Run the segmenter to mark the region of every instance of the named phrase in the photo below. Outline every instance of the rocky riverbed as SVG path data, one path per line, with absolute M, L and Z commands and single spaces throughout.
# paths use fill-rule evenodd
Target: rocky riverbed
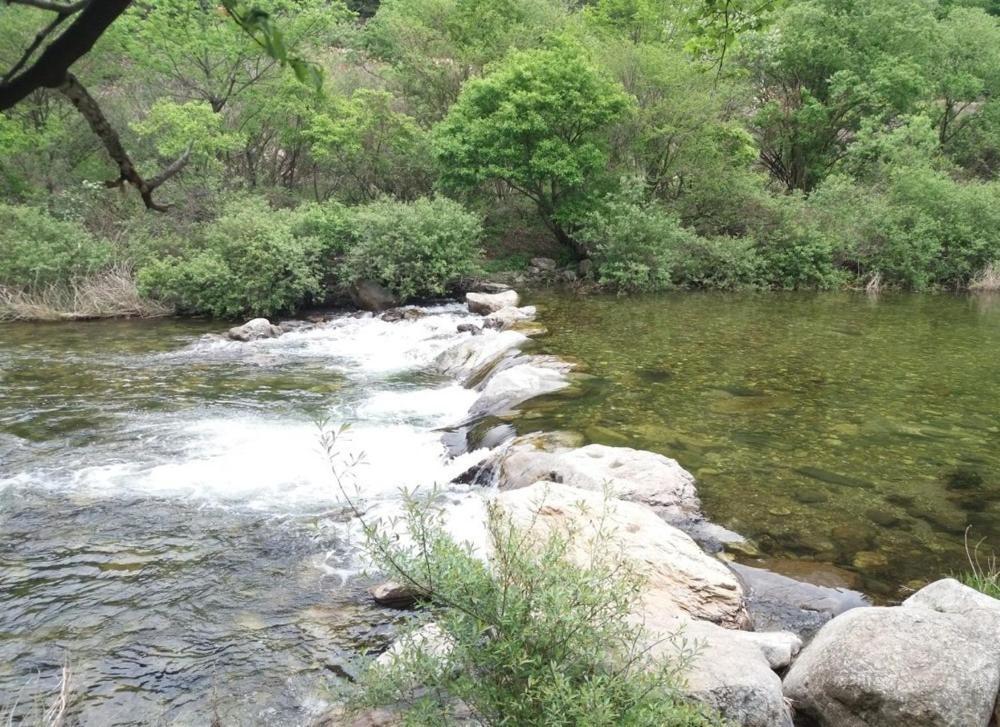
M 681 634 L 698 648 L 685 681 L 687 695 L 714 708 L 732 723 L 749 727 L 943 725 L 987 727 L 997 717 L 1000 686 L 1000 602 L 949 579 L 931 583 L 897 607 L 872 607 L 861 594 L 841 588 L 819 586 L 730 562 L 747 542 L 738 534 L 713 524 L 704 518 L 694 477 L 677 462 L 660 454 L 623 447 L 581 446 L 571 432 L 550 432 L 519 437 L 499 423 L 480 437 L 492 438 L 493 452 L 463 478 L 482 485 L 481 497 L 493 499 L 513 522 L 542 533 L 572 531 L 591 535 L 598 519 L 610 546 L 644 572 L 647 581 L 633 614 L 645 624 L 657 654 L 667 658 L 678 655 L 668 635 Z M 535 309 L 520 308 L 516 292 L 468 294 L 469 310 L 483 316 L 483 328 L 499 332 L 486 338 L 476 325 L 467 328 L 468 338 L 440 354 L 436 364 L 478 393 L 466 419 L 446 435 L 453 451 L 463 452 L 480 421 L 502 418 L 529 399 L 573 386 L 573 364 L 522 352 L 535 317 Z M 387 584 L 372 590 L 377 601 L 397 606 L 406 601 L 405 589 Z M 481 531 L 486 542 L 484 519 L 471 529 Z M 394 717 L 388 712 L 377 719 L 390 724 Z M 441 634 L 428 631 L 425 638 L 440 639 Z M 444 659 L 447 643 L 438 645 Z

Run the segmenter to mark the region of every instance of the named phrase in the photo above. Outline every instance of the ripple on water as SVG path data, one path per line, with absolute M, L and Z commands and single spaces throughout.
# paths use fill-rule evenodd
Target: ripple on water
M 443 306 L 418 320 L 393 323 L 346 316 L 328 326 L 245 345 L 205 336 L 206 324 L 163 321 L 49 327 L 5 326 L 0 344 L 5 376 L 0 392 L 0 666 L 0 705 L 15 700 L 25 709 L 52 691 L 67 653 L 72 662 L 77 715 L 84 724 L 205 723 L 217 712 L 224 723 L 302 724 L 356 670 L 355 659 L 366 647 L 384 645 L 391 627 L 385 612 L 369 607 L 359 569 L 357 524 L 348 518 L 318 442 L 317 417 L 354 423 L 339 443 L 339 466 L 363 452 L 365 463 L 351 469 L 351 480 L 373 517 L 396 513 L 399 489 L 446 483 L 486 455 L 484 451 L 450 459 L 436 429 L 463 417 L 476 394 L 429 370 L 434 357 L 458 340 L 456 325 L 469 315 L 460 306 Z M 447 494 L 457 528 L 470 521 L 468 487 Z

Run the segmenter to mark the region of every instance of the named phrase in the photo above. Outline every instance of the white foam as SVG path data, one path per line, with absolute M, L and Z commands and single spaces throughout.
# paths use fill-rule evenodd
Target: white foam
M 464 419 L 478 394 L 453 380 L 449 384 L 434 367 L 435 358 L 470 336 L 457 333 L 457 324 L 470 318 L 463 305 L 424 308 L 426 315 L 415 320 L 390 323 L 371 317 L 346 316 L 315 328 L 287 333 L 276 339 L 241 344 L 220 338 L 203 338 L 172 353 L 152 357 L 154 366 L 206 359 L 226 367 L 232 360 L 294 365 L 297 360 L 320 361 L 345 373 L 345 383 L 341 397 L 328 412 L 333 422 L 348 422 L 353 426 L 338 440 L 336 466 L 351 491 L 359 493 L 369 505 L 382 502 L 390 511 L 400 505 L 399 490 L 443 486 L 488 455 L 486 450 L 451 458 L 437 430 Z M 42 486 L 109 496 L 123 494 L 192 499 L 206 503 L 254 508 L 277 512 L 330 507 L 343 499 L 320 443 L 320 431 L 305 413 L 279 414 L 254 408 L 253 402 L 222 404 L 208 401 L 171 414 L 137 413 L 118 420 L 115 431 L 98 445 L 53 456 L 32 470 L 0 475 L 0 487 Z M 399 377 L 399 372 L 425 372 L 431 375 Z

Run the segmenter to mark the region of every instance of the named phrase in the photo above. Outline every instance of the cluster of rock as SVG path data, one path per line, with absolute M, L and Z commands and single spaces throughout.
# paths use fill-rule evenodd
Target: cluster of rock
M 987 727 L 1000 721 L 1000 602 L 949 579 L 930 584 L 897 607 L 871 607 L 859 593 L 806 584 L 766 571 L 729 564 L 712 553 L 740 537 L 704 520 L 693 476 L 672 459 L 650 452 L 598 445 L 579 446 L 572 438 L 553 433 L 515 438 L 511 427 L 501 428 L 503 444 L 480 467 L 489 477 L 469 480 L 492 485 L 483 489 L 515 523 L 539 533 L 574 531 L 580 549 L 569 554 L 584 563 L 590 556 L 587 544 L 600 530 L 607 547 L 632 563 L 647 577 L 632 614 L 648 629 L 650 653 L 659 658 L 674 658 L 694 647 L 686 676 L 686 695 L 717 710 L 729 723 L 751 727 L 791 727 L 795 724 L 834 727 L 948 726 Z M 462 326 L 469 335 L 437 358 L 436 367 L 479 392 L 465 428 L 490 415 L 504 414 L 528 399 L 571 386 L 572 365 L 522 351 L 536 313 L 511 290 L 467 294 L 469 310 L 482 318 Z M 394 607 L 410 605 L 417 594 L 390 583 L 372 590 L 377 602 Z M 418 636 L 442 655 L 448 653 L 448 638 L 433 624 Z M 397 643 L 381 658 L 390 659 L 408 644 Z

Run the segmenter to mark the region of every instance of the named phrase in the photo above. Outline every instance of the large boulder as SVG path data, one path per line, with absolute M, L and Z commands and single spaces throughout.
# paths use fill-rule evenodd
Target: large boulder
M 465 380 L 494 364 L 505 355 L 528 340 L 523 334 L 513 331 L 485 332 L 481 335 L 467 337 L 457 344 L 447 349 L 437 356 L 434 363 L 436 369 L 440 372 Z
M 689 536 L 665 522 L 650 509 L 642 505 L 606 497 L 603 493 L 549 482 L 539 482 L 529 486 L 499 493 L 496 501 L 516 526 L 530 530 L 540 538 L 555 533 L 574 533 L 569 556 L 583 564 L 591 563 L 593 542 L 600 532 L 606 540 L 601 545 L 608 552 L 614 552 L 635 566 L 647 578 L 634 612 L 653 631 L 668 632 L 678 617 L 691 617 L 738 629 L 746 623 L 742 589 L 738 579 L 723 563 L 704 553 Z
M 388 290 L 379 284 L 372 281 L 364 280 L 352 284 L 350 291 L 351 298 L 356 305 L 364 310 L 375 312 L 381 312 L 396 307 L 398 302 L 395 296 Z
M 700 502 L 695 487 L 695 479 L 674 460 L 652 452 L 593 444 L 581 448 L 551 450 L 540 447 L 534 438 L 524 438 L 516 441 L 496 457 L 500 489 L 516 489 L 544 480 L 561 483 L 592 491 L 602 491 L 607 487 L 616 498 L 647 505 L 674 522 L 701 518 Z
M 792 727 L 791 713 L 783 696 L 781 680 L 774 670 L 786 667 L 802 646 L 798 636 L 787 632 L 759 633 L 727 629 L 705 622 L 680 620 L 678 627 L 668 638 L 657 638 L 651 652 L 655 658 L 672 658 L 686 661 L 683 691 L 687 696 L 711 707 L 722 715 L 729 723 L 743 727 Z
M 283 332 L 280 327 L 273 325 L 267 318 L 255 318 L 240 326 L 230 328 L 227 335 L 232 340 L 243 342 L 247 342 L 262 339 L 274 338 L 280 336 Z
M 993 716 L 1000 682 L 1000 645 L 994 640 L 986 640 L 966 615 L 940 612 L 912 605 L 908 607 L 852 609 L 826 624 L 793 665 L 784 680 L 784 693 L 796 710 L 821 727 L 988 727 Z
M 978 629 L 984 638 L 996 643 L 1000 649 L 1000 601 L 950 578 L 937 581 L 926 586 L 903 602 L 902 606 L 964 616 L 967 620 L 970 628 Z
M 493 373 L 481 384 L 479 397 L 471 407 L 470 412 L 473 416 L 504 413 L 517 405 L 537 396 L 558 391 L 569 386 L 567 375 L 573 366 L 553 357 L 539 356 L 518 356 L 510 360 L 510 364 Z
M 498 293 L 466 293 L 466 301 L 470 312 L 482 315 L 489 315 L 507 307 L 518 307 L 520 298 L 516 291 L 509 290 Z

